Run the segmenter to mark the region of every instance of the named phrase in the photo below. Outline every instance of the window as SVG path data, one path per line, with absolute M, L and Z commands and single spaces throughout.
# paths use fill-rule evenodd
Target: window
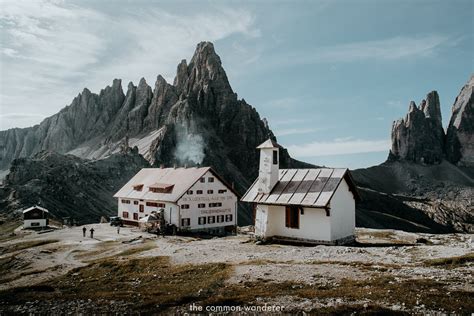
M 224 221 L 224 215 L 218 215 L 217 218 L 217 223 L 225 222 Z
M 205 204 L 204 203 L 200 203 L 199 205 L 198 203 L 198 208 L 205 208 Z
M 182 218 L 181 221 L 181 226 L 184 227 L 190 226 L 190 218 Z
M 123 199 L 121 200 L 123 204 L 130 204 L 130 200 L 127 200 Z
M 133 201 L 133 202 L 134 205 L 138 205 L 139 202 L 137 201 Z
M 193 190 L 188 190 L 187 193 L 188 195 L 192 195 L 193 194 Z
M 208 224 L 212 224 L 215 223 L 215 216 L 208 216 L 207 221 L 208 219 Z
M 304 208 L 301 207 L 300 211 L 301 215 L 304 215 Z
M 189 209 L 189 204 L 182 204 L 181 207 L 181 209 Z
M 32 222 L 31 224 L 32 228 L 34 226 L 40 226 L 40 223 L 38 222 Z
M 275 150 L 273 152 L 273 164 L 278 164 L 278 152 L 279 151 Z
M 138 213 L 133 213 L 133 218 L 134 220 L 138 220 Z
M 299 229 L 299 221 L 300 207 L 296 206 L 286 206 L 285 213 L 285 219 L 286 227 L 291 228 Z
M 143 184 L 137 184 L 139 185 L 134 185 L 133 188 L 133 190 L 140 191 L 142 191 L 143 187 Z
M 155 207 L 159 207 L 164 208 L 165 206 L 165 204 L 164 203 L 150 202 L 146 202 L 146 206 Z
M 217 193 L 222 194 L 227 192 L 227 190 L 225 189 L 221 189 L 217 191 L 219 192 Z
M 202 190 L 198 190 L 197 189 L 196 194 L 203 194 L 203 191 Z
M 144 205 L 139 205 L 139 212 L 144 212 Z
M 222 205 L 222 203 L 220 202 L 216 203 L 209 203 L 209 207 L 221 207 Z
M 225 217 L 225 221 L 227 222 L 231 222 L 233 218 L 233 215 L 231 214 L 227 214 Z
M 201 183 L 205 183 L 205 178 L 203 177 L 199 179 L 201 180 L 200 181 Z
M 205 225 L 206 223 L 206 217 L 199 217 L 198 220 L 199 225 Z
M 162 188 L 150 187 L 150 192 L 157 193 L 171 193 L 173 189 L 173 187 Z
M 209 177 L 208 180 L 209 184 L 210 183 L 214 182 L 214 177 Z
M 209 194 L 213 194 L 213 190 L 207 190 L 208 195 Z
M 129 213 L 127 212 L 123 212 L 122 215 L 123 218 L 129 218 Z

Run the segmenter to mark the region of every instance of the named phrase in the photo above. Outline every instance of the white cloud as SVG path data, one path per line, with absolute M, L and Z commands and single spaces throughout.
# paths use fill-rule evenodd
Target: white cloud
M 137 8 L 133 3 L 124 2 L 114 14 L 73 4 L 69 2 L 41 0 L 37 1 L 9 0 L 2 2 L 2 9 L 0 13 L 0 35 L 2 39 L 0 46 L 0 114 L 11 110 L 49 115 L 53 114 L 66 105 L 85 87 L 97 93 L 115 78 L 122 78 L 124 89 L 129 81 L 134 81 L 136 85 L 141 77 L 145 77 L 148 83 L 153 86 L 157 75 L 161 74 L 169 81 L 173 80 L 177 65 L 181 59 L 189 59 L 197 43 L 204 40 L 217 41 L 236 34 L 249 38 L 260 37 L 260 31 L 254 26 L 254 16 L 247 11 L 213 7 L 200 13 L 174 14 L 162 9 L 160 4 L 151 5 L 144 9 Z M 16 126 L 24 127 L 32 121 L 5 119 L 0 120 L 0 130 Z
M 400 36 L 378 40 L 374 40 L 344 43 L 328 46 L 319 46 L 318 48 L 311 50 L 288 52 L 284 57 L 278 56 L 272 59 L 269 58 L 266 67 L 275 67 L 311 64 L 324 63 L 328 64 L 333 63 L 346 63 L 348 62 L 382 60 L 387 61 L 415 57 L 425 57 L 433 55 L 437 49 L 443 45 L 450 45 L 449 37 L 444 35 L 432 34 L 423 37 L 419 36 Z M 334 64 L 330 69 L 334 69 Z
M 311 128 L 299 127 L 297 128 L 277 129 L 274 131 L 277 137 L 278 136 L 284 136 L 300 134 L 308 134 L 313 133 L 324 130 L 326 129 L 322 128 Z
M 355 139 L 350 137 L 348 138 L 335 139 L 332 141 L 319 141 L 298 145 L 290 145 L 286 146 L 290 154 L 291 155 L 297 158 L 306 157 L 313 157 L 333 155 L 340 155 L 361 153 L 378 152 L 388 151 L 390 147 L 390 140 L 373 140 Z

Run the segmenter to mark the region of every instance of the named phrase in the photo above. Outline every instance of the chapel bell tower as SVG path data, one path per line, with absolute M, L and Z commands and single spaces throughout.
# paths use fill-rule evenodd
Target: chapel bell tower
M 259 175 L 258 180 L 258 193 L 262 193 L 267 194 L 271 191 L 279 179 L 279 145 L 275 142 L 269 139 L 257 147 L 260 151 Z

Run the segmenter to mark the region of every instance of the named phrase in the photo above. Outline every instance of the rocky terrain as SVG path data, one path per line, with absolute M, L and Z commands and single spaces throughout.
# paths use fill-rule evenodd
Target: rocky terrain
M 443 313 L 468 314 L 473 311 L 473 268 L 472 235 L 462 234 L 435 235 L 388 230 L 356 229 L 357 243 L 351 246 L 324 246 L 304 247 L 292 245 L 260 244 L 251 238 L 251 234 L 241 234 L 224 238 L 203 239 L 177 236 L 158 237 L 130 228 L 123 228 L 118 235 L 116 229 L 107 224 L 87 225 L 95 229 L 94 238 L 82 237 L 82 227 L 66 228 L 43 234 L 15 230 L 15 236 L 0 235 L 0 265 L 4 273 L 0 276 L 0 313 L 30 314 L 105 313 L 189 313 L 192 304 L 200 306 L 254 308 L 265 306 L 280 306 L 288 313 L 310 312 L 315 314 L 354 313 L 430 314 Z

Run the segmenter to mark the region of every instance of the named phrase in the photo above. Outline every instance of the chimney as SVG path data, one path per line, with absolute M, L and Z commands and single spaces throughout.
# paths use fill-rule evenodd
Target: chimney
M 257 147 L 260 151 L 259 178 L 258 179 L 258 192 L 266 194 L 270 193 L 273 188 L 279 180 L 279 145 L 275 142 L 269 139 Z

